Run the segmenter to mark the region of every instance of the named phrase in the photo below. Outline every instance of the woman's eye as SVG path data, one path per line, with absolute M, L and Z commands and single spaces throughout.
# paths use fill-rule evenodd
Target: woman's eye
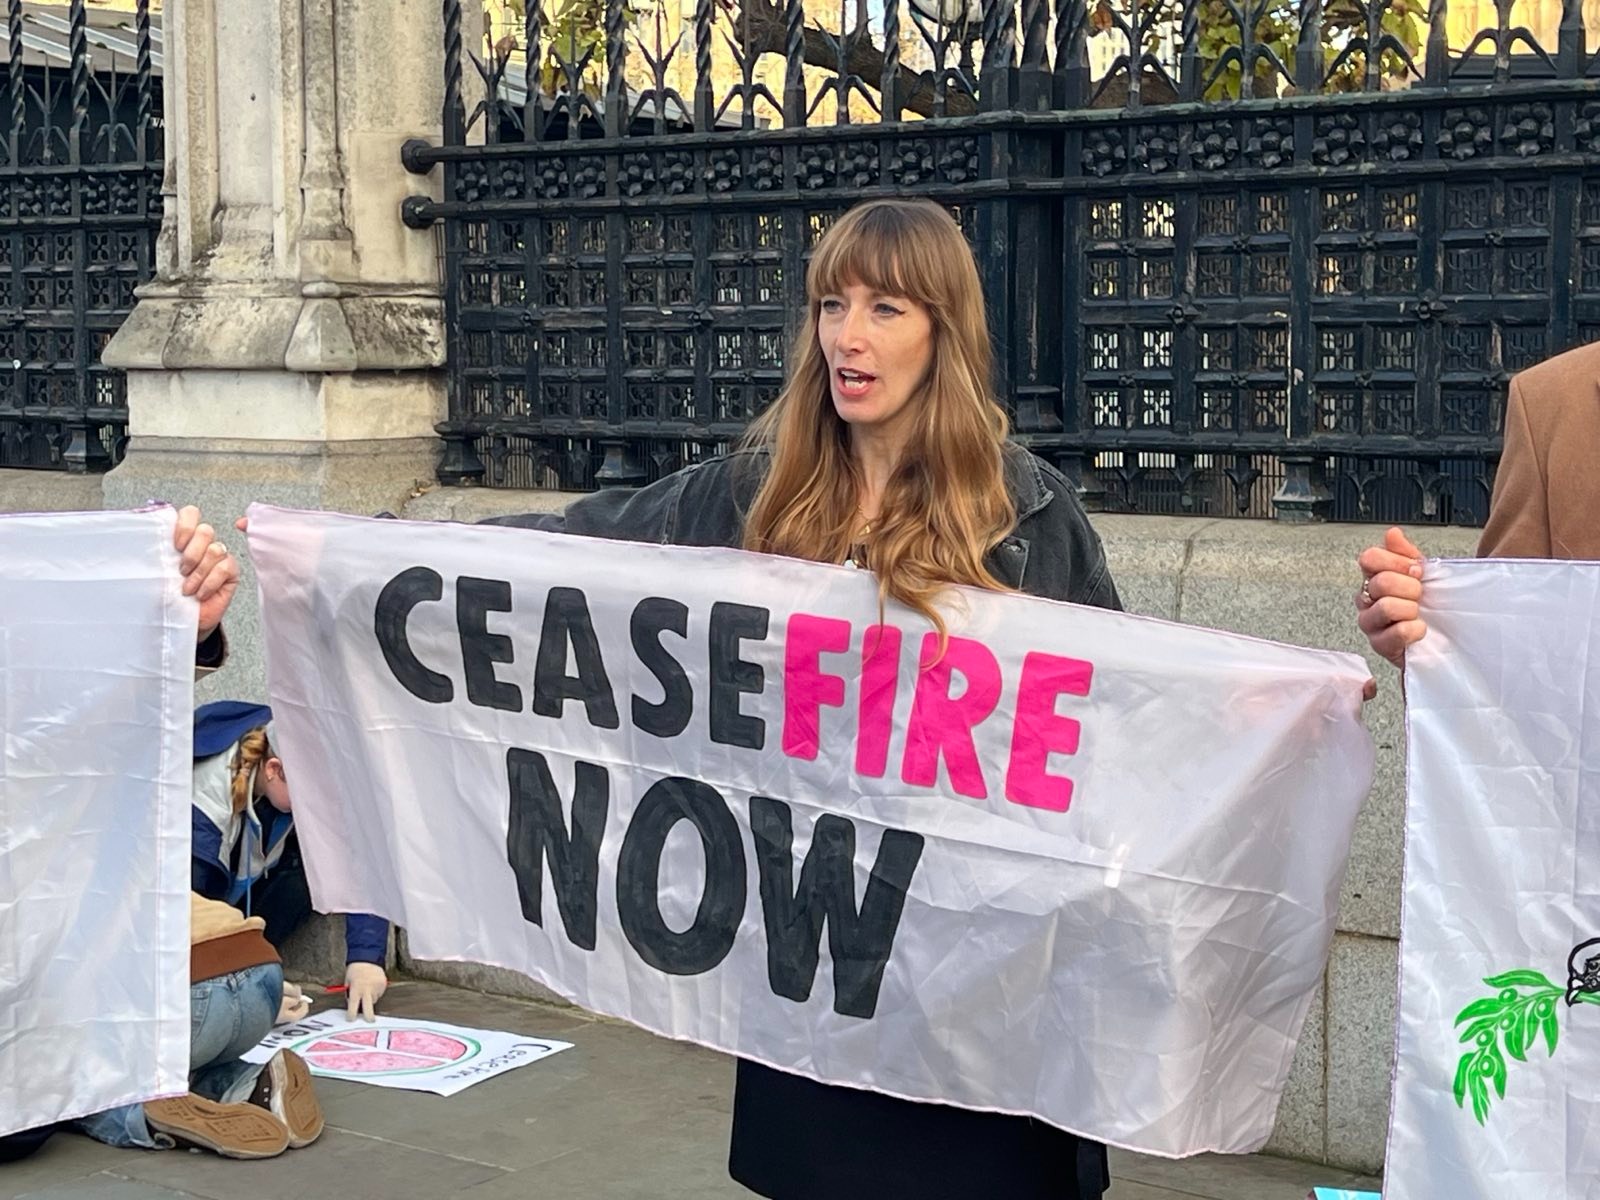
M 823 299 L 820 306 L 822 311 L 832 313 L 837 312 L 842 307 L 842 303 L 837 299 L 832 297 Z
M 900 315 L 901 310 L 892 304 L 881 302 L 876 306 L 879 314 L 886 316 L 893 316 Z

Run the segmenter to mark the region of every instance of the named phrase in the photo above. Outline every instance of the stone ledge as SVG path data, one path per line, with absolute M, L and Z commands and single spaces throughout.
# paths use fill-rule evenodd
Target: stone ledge
M 444 366 L 443 300 L 426 296 L 356 294 L 335 296 L 249 295 L 221 292 L 195 296 L 147 295 L 142 298 L 102 353 L 104 365 L 129 370 L 221 369 L 320 372 L 433 369 Z
M 288 937 L 279 948 L 286 979 L 298 983 L 311 983 L 324 986 L 343 982 L 346 966 L 345 915 L 313 912 L 305 924 Z M 391 976 L 403 973 L 403 932 L 393 926 L 386 956 L 386 969 Z
M 0 469 L 0 513 L 32 513 L 90 511 L 101 511 L 104 507 L 102 475 L 70 474 L 60 470 Z
M 1383 535 L 1383 525 L 1287 523 L 1261 519 L 1148 516 L 1132 514 L 1091 514 L 1091 521 L 1108 547 L 1125 542 L 1195 548 L 1248 545 L 1256 549 L 1256 557 L 1279 556 L 1286 562 L 1305 562 L 1316 578 L 1344 578 L 1354 573 L 1355 554 Z M 476 487 L 434 487 L 410 501 L 404 515 L 411 519 L 472 521 L 525 512 L 558 512 L 585 493 Z M 1473 554 L 1479 532 L 1474 529 L 1429 526 L 1410 530 L 1423 549 L 1440 556 L 1463 557 Z
M 419 959 L 411 955 L 407 934 L 401 929 L 397 934 L 397 969 L 409 977 L 440 983 L 489 994 L 541 1002 L 565 1008 L 574 1008 L 567 1000 L 527 976 L 513 970 L 476 963 Z
M 538 490 L 518 490 L 475 487 L 434 487 L 426 490 L 406 504 L 402 517 L 415 520 L 439 520 L 471 523 L 494 517 L 526 513 L 558 513 L 583 494 Z
M 215 453 L 215 447 L 244 448 L 257 443 L 269 452 L 273 444 L 380 444 L 402 439 L 427 440 L 436 458 L 440 445 L 435 429 L 447 409 L 445 379 L 435 371 L 275 371 L 200 368 L 183 370 L 135 371 L 128 375 L 128 411 L 134 446 L 142 448 L 173 439 L 199 454 Z M 430 468 L 422 477 L 431 482 L 435 472 Z

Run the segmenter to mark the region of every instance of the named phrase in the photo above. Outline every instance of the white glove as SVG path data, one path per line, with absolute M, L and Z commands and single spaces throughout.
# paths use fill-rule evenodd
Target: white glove
M 297 984 L 285 981 L 279 1010 L 275 1021 L 276 1025 L 292 1024 L 304 1018 L 308 1013 L 311 1001 L 309 997 L 305 995 Z
M 364 962 L 353 962 L 348 964 L 345 979 L 347 991 L 347 1020 L 355 1020 L 358 1014 L 369 1021 L 375 1020 L 377 1003 L 386 991 L 387 979 L 384 969 L 380 965 Z

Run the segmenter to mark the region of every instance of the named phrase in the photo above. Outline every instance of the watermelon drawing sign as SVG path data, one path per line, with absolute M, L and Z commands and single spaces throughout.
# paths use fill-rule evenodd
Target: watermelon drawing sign
M 357 1076 L 428 1073 L 452 1067 L 481 1052 L 481 1043 L 470 1037 L 448 1035 L 435 1030 L 398 1028 L 384 1025 L 304 1038 L 292 1046 L 314 1070 L 328 1075 Z
M 342 1010 L 332 1010 L 274 1030 L 244 1059 L 262 1063 L 282 1048 L 299 1053 L 316 1076 L 433 1093 L 447 1097 L 485 1079 L 570 1048 L 570 1043 L 495 1031 L 467 1029 L 437 1022 L 382 1018 L 375 1023 L 347 1021 Z

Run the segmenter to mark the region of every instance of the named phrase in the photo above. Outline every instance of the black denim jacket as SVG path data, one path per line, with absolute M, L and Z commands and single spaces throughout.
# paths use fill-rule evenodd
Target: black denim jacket
M 561 514 L 530 514 L 491 518 L 488 523 L 639 542 L 706 547 L 738 547 L 741 543 L 744 517 L 767 467 L 765 451 L 745 450 L 683 469 L 642 489 L 609 489 L 578 498 Z M 990 571 L 1001 582 L 1029 595 L 1110 609 L 1122 608 L 1099 541 L 1071 485 L 1059 472 L 1020 446 L 1007 444 L 1005 458 L 1006 483 L 1019 516 L 1016 527 L 986 560 Z

